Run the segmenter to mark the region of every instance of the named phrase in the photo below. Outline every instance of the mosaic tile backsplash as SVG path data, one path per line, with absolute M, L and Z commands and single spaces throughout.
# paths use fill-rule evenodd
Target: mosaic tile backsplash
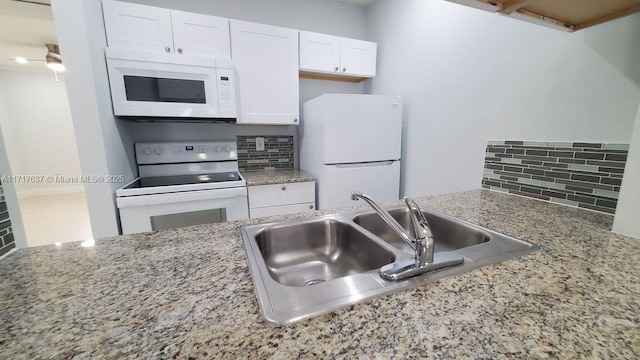
M 0 183 L 0 256 L 5 254 L 12 249 L 16 247 L 11 225 L 11 221 L 9 215 L 1 182 Z
M 241 170 L 269 170 L 290 169 L 294 169 L 294 151 L 293 136 L 279 135 L 274 136 L 258 135 L 253 136 L 237 136 L 238 158 L 238 165 Z M 256 151 L 256 137 L 264 138 L 265 151 Z
M 482 182 L 483 188 L 510 193 L 566 205 L 614 214 L 628 153 L 629 144 L 564 142 L 511 141 L 489 141 L 486 151 L 484 176 Z

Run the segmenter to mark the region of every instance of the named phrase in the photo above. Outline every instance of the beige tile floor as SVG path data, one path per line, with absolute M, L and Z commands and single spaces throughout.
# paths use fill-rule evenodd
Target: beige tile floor
M 88 211 L 84 192 L 55 195 L 33 196 L 20 199 L 19 204 L 29 247 L 54 244 L 58 242 L 83 241 L 92 238 Z

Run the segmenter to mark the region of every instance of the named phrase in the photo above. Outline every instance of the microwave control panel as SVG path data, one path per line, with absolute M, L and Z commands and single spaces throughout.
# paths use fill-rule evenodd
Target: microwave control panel
M 235 91 L 234 70 L 231 69 L 217 68 L 217 83 L 218 93 L 219 111 L 221 117 L 236 117 Z
M 218 142 L 173 142 L 151 143 L 136 143 L 135 146 L 137 164 L 161 164 L 176 163 L 195 162 L 214 161 L 237 160 L 237 147 L 235 142 L 231 141 L 222 141 Z

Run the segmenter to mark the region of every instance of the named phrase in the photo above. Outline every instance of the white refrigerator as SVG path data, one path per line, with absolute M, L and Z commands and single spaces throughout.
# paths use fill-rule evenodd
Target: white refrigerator
M 400 97 L 394 96 L 350 94 L 326 94 L 303 103 L 303 119 L 299 130 L 300 154 L 300 169 L 316 178 L 316 201 L 318 209 L 357 205 L 350 198 L 351 191 L 363 192 L 378 201 L 397 200 L 399 196 L 402 125 L 402 103 Z

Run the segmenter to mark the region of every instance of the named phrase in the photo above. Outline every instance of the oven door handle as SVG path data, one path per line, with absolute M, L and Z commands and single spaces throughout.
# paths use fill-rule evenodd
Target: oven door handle
M 231 188 L 207 190 L 195 191 L 189 191 L 163 194 L 145 195 L 122 197 L 118 197 L 116 201 L 118 208 L 134 207 L 175 203 L 209 200 L 224 199 L 238 197 L 247 197 L 247 187 L 239 187 L 237 188 Z

